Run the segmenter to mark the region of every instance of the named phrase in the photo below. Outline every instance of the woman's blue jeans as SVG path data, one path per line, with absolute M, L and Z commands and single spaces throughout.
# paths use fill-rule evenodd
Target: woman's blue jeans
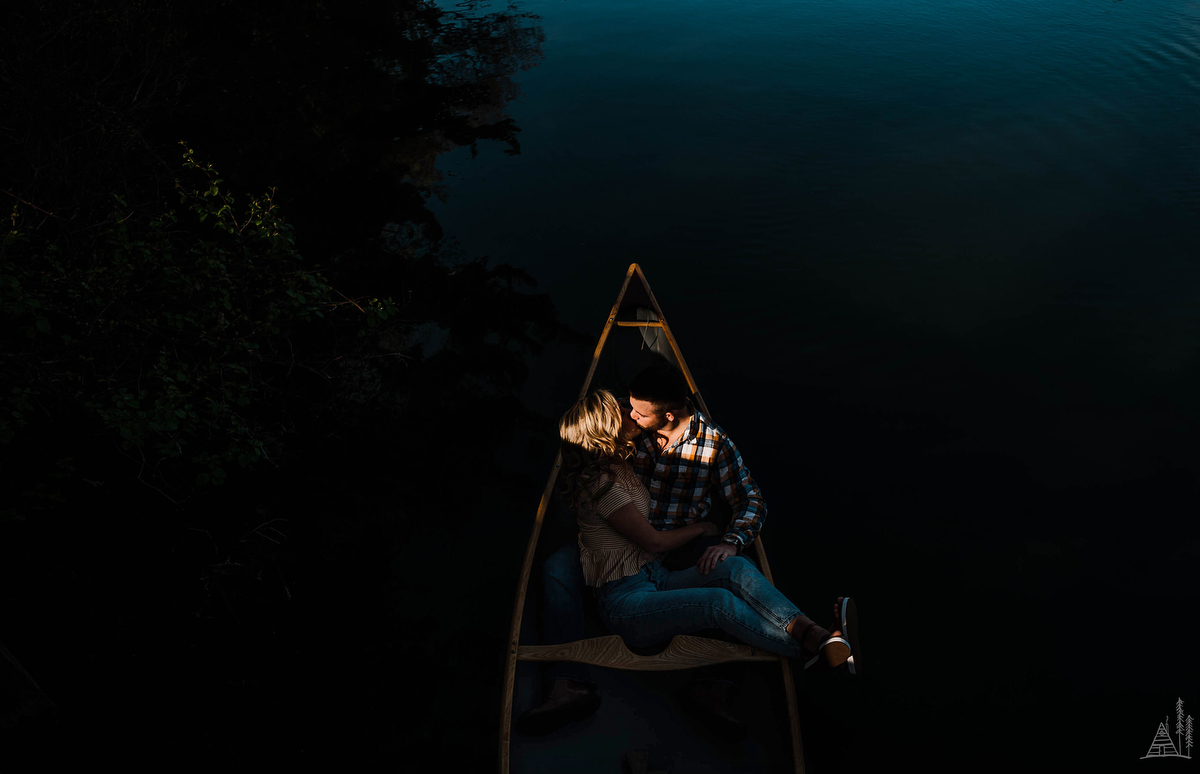
M 606 583 L 596 591 L 599 610 L 606 625 L 632 646 L 647 646 L 668 640 L 675 635 L 716 628 L 755 648 L 790 657 L 801 656 L 800 643 L 786 631 L 787 625 L 802 612 L 773 586 L 750 561 L 740 556 L 730 556 L 704 576 L 695 566 L 679 571 L 668 571 L 659 560 L 645 565 L 637 574 Z

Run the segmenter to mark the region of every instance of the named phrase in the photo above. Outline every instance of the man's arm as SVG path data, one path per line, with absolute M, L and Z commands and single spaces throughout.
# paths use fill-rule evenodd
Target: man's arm
M 744 550 L 755 540 L 765 520 L 766 508 L 761 493 L 744 464 L 741 456 L 733 442 L 726 435 L 718 449 L 714 460 L 717 488 L 730 507 L 732 515 L 723 540 Z

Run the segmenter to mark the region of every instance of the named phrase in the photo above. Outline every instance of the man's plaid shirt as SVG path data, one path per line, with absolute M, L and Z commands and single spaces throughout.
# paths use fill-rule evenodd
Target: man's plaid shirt
M 656 529 L 663 530 L 685 526 L 704 519 L 712 508 L 714 487 L 733 511 L 724 539 L 742 549 L 753 543 L 765 519 L 766 510 L 762 495 L 743 463 L 741 455 L 726 434 L 699 411 L 694 410 L 686 431 L 674 445 L 660 453 L 653 432 L 643 432 L 636 441 L 637 453 L 630 463 L 648 490 L 651 498 L 649 520 Z

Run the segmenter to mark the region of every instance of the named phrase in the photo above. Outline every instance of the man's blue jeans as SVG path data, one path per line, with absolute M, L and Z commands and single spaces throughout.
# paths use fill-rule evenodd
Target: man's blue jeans
M 543 632 L 544 644 L 562 644 L 583 639 L 585 634 L 584 613 L 582 602 L 582 590 L 585 585 L 577 542 L 573 540 L 566 543 L 546 559 L 543 569 L 544 576 L 543 593 Z M 569 679 L 584 682 L 591 682 L 587 665 L 571 662 L 552 662 L 546 675 L 550 680 Z
M 677 634 L 685 634 L 704 629 L 720 629 L 740 641 L 759 649 L 790 657 L 801 655 L 800 643 L 786 631 L 787 625 L 802 612 L 773 586 L 750 561 L 740 556 L 726 558 L 705 576 L 695 566 L 676 571 L 666 570 L 659 560 L 647 564 L 637 574 L 604 584 L 596 593 L 601 615 L 608 628 L 634 646 L 646 646 L 665 641 Z

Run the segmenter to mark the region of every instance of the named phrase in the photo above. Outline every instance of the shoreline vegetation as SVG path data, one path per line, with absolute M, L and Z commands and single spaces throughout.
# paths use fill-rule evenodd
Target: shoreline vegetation
M 482 492 L 521 486 L 485 463 L 516 434 L 552 439 L 552 424 L 517 400 L 529 359 L 551 342 L 578 344 L 586 337 L 563 327 L 549 298 L 522 271 L 463 254 L 425 206 L 431 196 L 446 197 L 436 158 L 455 148 L 518 154 L 518 128 L 506 114 L 518 71 L 537 65 L 543 36 L 536 18 L 513 7 L 497 12 L 468 1 L 450 13 L 422 0 L 187 5 L 169 0 L 106 3 L 53 0 L 17 9 L 0 32 L 0 180 L 6 225 L 0 256 L 3 368 L 0 372 L 0 460 L 8 493 L 0 507 L 0 564 L 7 589 L 4 677 L 41 686 L 44 712 L 6 707 L 0 739 L 46 758 L 81 747 L 141 758 L 181 748 L 194 760 L 247 763 L 333 756 L 382 761 L 418 738 L 451 739 L 431 718 L 401 723 L 415 697 L 436 694 L 433 673 L 411 668 L 430 647 L 453 652 L 467 628 L 432 620 L 434 605 L 414 581 L 432 548 L 462 531 Z M 473 728 L 494 727 L 490 702 L 480 702 Z

